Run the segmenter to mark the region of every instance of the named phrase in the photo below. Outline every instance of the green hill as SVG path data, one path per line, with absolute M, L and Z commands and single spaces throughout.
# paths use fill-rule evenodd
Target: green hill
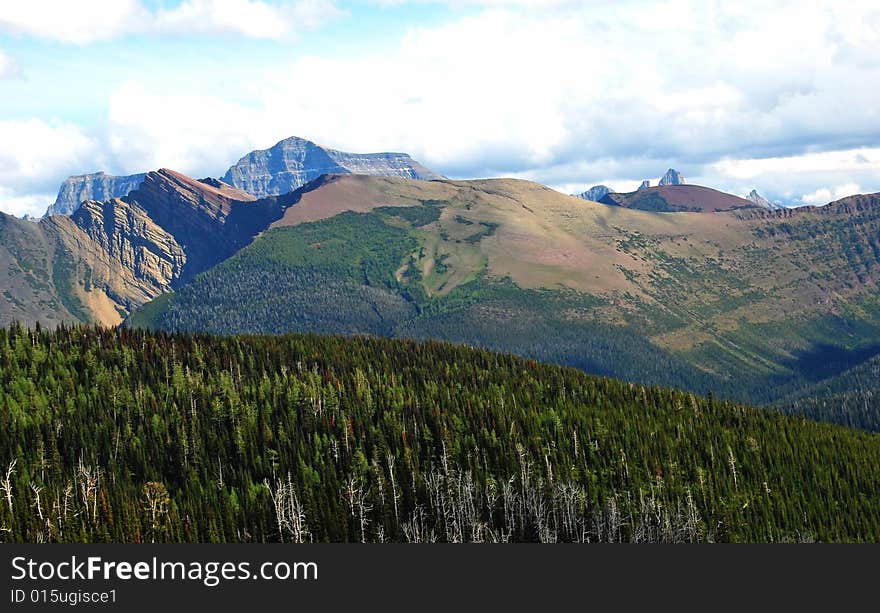
M 83 327 L 33 332 L 16 327 L 0 330 L 0 539 L 7 541 L 447 541 L 766 541 L 809 540 L 880 540 L 880 437 L 867 433 L 702 398 L 686 393 L 591 377 L 579 371 L 448 344 L 379 339 L 290 335 L 274 337 L 211 337 Z

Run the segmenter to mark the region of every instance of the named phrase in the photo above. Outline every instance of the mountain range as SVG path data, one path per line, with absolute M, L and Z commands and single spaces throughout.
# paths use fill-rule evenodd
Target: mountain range
M 244 191 L 257 198 L 289 193 L 323 174 L 337 174 L 350 173 L 368 175 L 393 176 L 416 179 L 439 179 L 443 176 L 426 168 L 405 153 L 377 153 L 363 154 L 349 153 L 323 147 L 307 140 L 295 136 L 282 140 L 269 149 L 252 151 L 227 170 L 221 180 L 227 184 Z M 139 187 L 147 173 L 124 176 L 112 176 L 100 171 L 96 173 L 69 177 L 61 185 L 55 203 L 49 206 L 46 215 L 71 214 L 84 202 L 91 200 L 104 201 L 125 196 Z
M 876 291 L 880 270 L 880 194 L 853 196 L 816 208 L 770 210 L 760 203 L 686 182 L 672 170 L 666 183 L 627 194 L 606 193 L 597 202 L 571 197 L 536 183 L 511 179 L 452 181 L 425 170 L 413 170 L 431 181 L 403 177 L 400 165 L 379 153 L 368 175 L 350 171 L 320 175 L 290 192 L 262 197 L 214 178 L 193 179 L 168 169 L 149 172 L 124 196 L 85 201 L 70 215 L 51 215 L 35 224 L 0 214 L 0 322 L 20 321 L 54 326 L 67 321 L 223 333 L 302 331 L 441 339 L 505 351 L 632 381 L 669 385 L 803 412 L 802 396 L 880 354 L 880 305 Z M 231 175 L 262 193 L 321 171 L 301 166 L 319 154 L 303 139 L 285 139 L 276 150 L 250 153 Z M 810 415 L 861 425 L 871 420 L 811 403 Z M 339 153 L 335 162 L 356 168 Z
M 744 199 L 714 190 L 710 192 L 699 186 L 687 189 L 671 190 L 657 189 L 669 186 L 683 186 L 687 183 L 683 175 L 671 167 L 659 180 L 657 187 L 651 188 L 651 180 L 643 180 L 635 192 L 619 194 L 604 185 L 596 185 L 579 194 L 574 194 L 579 198 L 603 203 L 660 212 L 705 210 L 708 206 L 716 210 L 756 207 L 772 210 L 786 208 L 768 200 L 753 189 Z

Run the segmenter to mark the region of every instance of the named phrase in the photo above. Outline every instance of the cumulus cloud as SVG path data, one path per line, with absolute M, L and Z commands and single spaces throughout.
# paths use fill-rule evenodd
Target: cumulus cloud
M 307 58 L 274 73 L 265 101 L 270 111 L 284 111 L 317 138 L 350 148 L 379 147 L 407 149 L 450 175 L 512 174 L 563 186 L 604 181 L 620 186 L 660 174 L 669 166 L 716 181 L 722 178 L 713 163 L 723 159 L 762 161 L 785 156 L 872 146 L 880 140 L 877 124 L 880 63 L 872 63 L 866 51 L 880 45 L 879 30 L 870 26 L 875 11 L 868 4 L 792 3 L 771 7 L 756 3 L 712 5 L 678 0 L 664 3 L 557 3 L 554 9 L 531 10 L 528 2 L 478 3 L 517 5 L 509 10 L 490 9 L 441 26 L 409 30 L 395 54 L 355 59 Z M 311 96 L 298 91 L 300 83 L 310 83 Z M 797 187 L 779 186 L 779 195 L 790 192 Z
M 861 190 L 858 184 L 854 183 L 846 183 L 846 184 L 834 186 L 830 188 L 820 188 L 808 194 L 803 194 L 802 199 L 803 203 L 808 204 L 820 205 L 854 194 L 859 193 Z
M 295 0 L 272 3 L 262 0 L 184 0 L 174 7 L 151 10 L 139 0 L 88 0 L 80 2 L 58 2 L 54 0 L 29 0 L 28 2 L 8 3 L 0 10 L 0 30 L 68 43 L 83 44 L 114 39 L 131 34 L 237 35 L 258 39 L 278 39 L 315 26 L 338 15 L 339 11 L 331 0 Z
M 792 204 L 824 204 L 838 198 L 861 191 L 863 186 L 869 191 L 880 191 L 880 148 L 861 147 L 853 149 L 757 159 L 723 159 L 703 167 L 700 171 L 707 181 L 712 181 L 733 192 L 743 194 L 756 187 L 769 197 Z
M 38 217 L 44 213 L 48 205 L 54 202 L 55 195 L 51 193 L 19 195 L 13 190 L 0 185 L 0 211 L 20 217 L 27 215 Z
M 5 145 L 0 151 L 0 182 L 5 185 L 14 184 L 21 189 L 27 189 L 42 183 L 46 175 L 56 173 L 63 168 L 79 166 L 89 168 L 97 149 L 97 142 L 80 128 L 72 124 L 61 122 L 46 122 L 35 119 L 21 121 L 0 121 L 0 139 Z
M 5 145 L 0 151 L 0 210 L 17 214 L 29 213 L 33 215 L 40 214 L 55 200 L 51 192 L 53 183 L 57 189 L 58 177 L 63 178 L 71 174 L 96 170 L 102 165 L 98 142 L 77 126 L 62 122 L 48 122 L 32 119 L 24 121 L 0 121 L 0 141 Z
M 134 80 L 124 84 L 111 96 L 107 121 L 103 128 L 105 145 L 112 158 L 121 162 L 118 172 L 124 172 L 128 169 L 151 169 L 167 167 L 193 174 L 218 174 L 235 158 L 243 154 L 261 134 L 260 125 L 268 119 L 260 111 L 224 101 L 208 95 L 148 91 Z
M 245 152 L 294 134 L 337 148 L 359 152 L 383 150 L 405 151 L 450 177 L 516 176 L 540 181 L 572 193 L 601 182 L 620 190 L 633 189 L 642 178 L 655 179 L 672 166 L 694 181 L 744 195 L 754 187 L 773 200 L 815 202 L 854 185 L 866 190 L 880 190 L 880 60 L 874 50 L 880 47 L 880 13 L 873 2 L 706 3 L 686 0 L 583 3 L 475 0 L 467 14 L 441 23 L 405 28 L 396 41 L 346 56 L 317 50 L 253 69 L 247 84 L 249 95 L 227 98 L 221 89 L 203 93 L 172 91 L 134 82 L 122 84 L 108 102 L 106 120 L 82 133 L 99 142 L 109 170 L 129 173 L 167 165 L 192 174 L 219 174 Z M 283 8 L 291 9 L 281 22 L 306 24 L 322 18 L 324 2 L 271 4 L 252 0 L 186 0 L 173 8 L 151 11 L 147 17 L 166 31 L 238 32 L 248 36 L 281 37 L 273 16 Z M 236 22 L 237 7 L 255 6 L 250 24 Z M 139 3 L 128 2 L 131 11 L 145 10 Z

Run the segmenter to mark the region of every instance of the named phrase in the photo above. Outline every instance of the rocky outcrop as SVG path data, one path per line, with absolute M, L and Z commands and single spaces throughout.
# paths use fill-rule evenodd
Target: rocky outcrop
M 670 168 L 659 181 L 658 186 L 677 185 L 682 185 L 686 183 L 684 178 L 681 173 L 671 168 Z
M 226 183 L 260 198 L 268 196 L 288 193 L 325 174 L 357 174 L 431 180 L 444 177 L 426 168 L 405 153 L 387 153 L 353 154 L 322 147 L 310 141 L 295 136 L 281 141 L 269 149 L 254 151 L 245 156 L 229 169 L 222 179 Z
M 577 195 L 577 197 L 587 200 L 597 202 L 613 191 L 610 188 L 604 185 L 596 185 L 582 193 Z
M 61 185 L 55 203 L 49 206 L 46 212 L 45 216 L 60 215 L 72 215 L 84 201 L 93 200 L 101 202 L 126 195 L 131 191 L 136 189 L 144 178 L 145 174 L 137 174 L 126 176 L 117 176 L 109 175 L 103 172 L 68 177 Z
M 784 208 L 783 206 L 768 200 L 761 195 L 754 189 L 745 197 L 759 207 L 768 210 L 779 210 Z
M 33 225 L 16 219 L 13 230 L 0 237 L 0 262 L 22 279 L 27 280 L 15 267 L 17 261 L 40 262 L 45 269 L 36 272 L 34 283 L 46 286 L 48 294 L 38 299 L 45 321 L 93 321 L 115 326 L 132 310 L 173 289 L 240 249 L 282 215 L 285 207 L 296 200 L 299 194 L 257 200 L 253 196 L 214 179 L 195 180 L 174 171 L 163 169 L 145 175 L 139 187 L 127 196 L 103 201 L 87 200 L 71 215 L 52 215 Z M 15 296 L 0 302 L 0 321 L 4 316 L 36 319 L 36 314 L 16 309 Z M 22 285 L 15 293 L 32 302 L 33 291 Z M 34 227 L 34 239 L 14 240 L 16 236 L 25 236 L 28 227 Z M 26 253 L 19 245 L 35 245 L 36 255 Z
M 651 185 L 649 180 L 643 180 L 640 185 L 637 189 L 640 190 L 648 189 Z

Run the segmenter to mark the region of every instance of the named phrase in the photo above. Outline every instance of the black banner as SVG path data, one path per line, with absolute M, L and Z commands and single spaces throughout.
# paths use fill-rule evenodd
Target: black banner
M 680 608 L 744 607 L 748 609 L 800 605 L 846 610 L 870 602 L 877 575 L 872 560 L 878 550 L 873 546 L 788 545 L 784 546 L 447 545 L 3 545 L 3 611 L 67 610 L 172 611 L 205 607 L 211 611 L 247 611 L 276 604 L 284 610 L 396 610 L 447 607 L 468 611 L 480 608 L 494 612 L 505 606 L 514 610 L 588 609 L 594 607 L 674 606 Z

